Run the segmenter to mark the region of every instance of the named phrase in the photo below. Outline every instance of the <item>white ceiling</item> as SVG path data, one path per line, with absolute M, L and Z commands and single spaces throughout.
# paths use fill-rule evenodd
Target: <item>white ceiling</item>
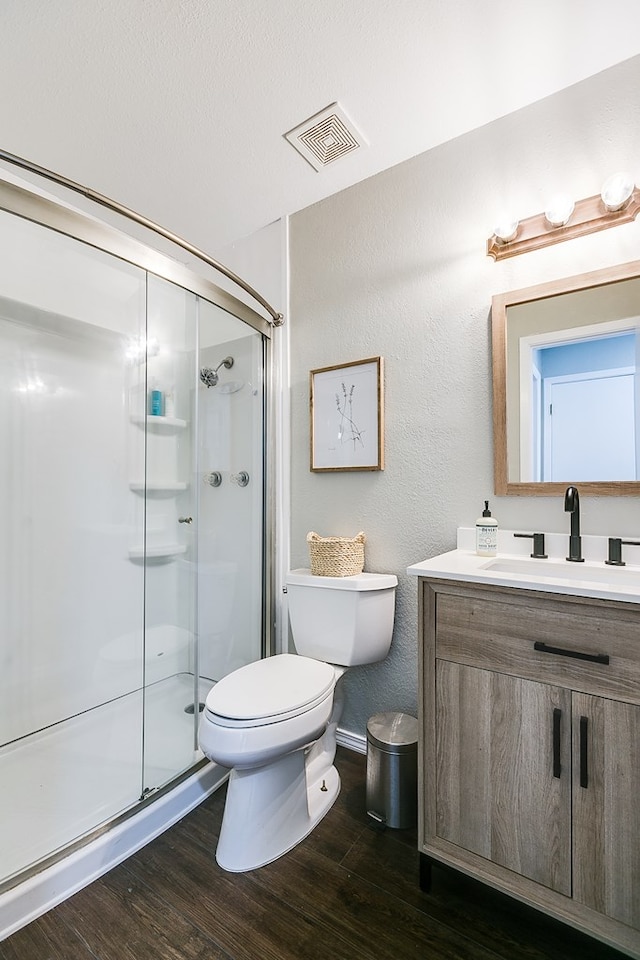
M 320 3 L 290 0 L 4 0 L 0 5 L 0 148 L 63 174 L 130 207 L 209 251 L 215 251 L 280 217 L 300 209 L 399 162 L 581 80 L 640 52 L 640 6 L 637 0 L 488 0 L 324 0 Z M 318 173 L 293 149 L 282 135 L 335 100 L 344 108 L 370 143 Z

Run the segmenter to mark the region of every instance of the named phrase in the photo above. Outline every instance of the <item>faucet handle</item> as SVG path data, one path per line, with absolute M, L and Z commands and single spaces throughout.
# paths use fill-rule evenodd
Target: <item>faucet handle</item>
M 622 559 L 622 545 L 636 545 L 640 546 L 640 541 L 626 541 L 619 538 L 608 538 L 608 559 L 604 562 L 609 565 L 623 566 L 627 564 Z
M 546 559 L 548 555 L 545 552 L 545 537 L 544 533 L 534 533 L 530 534 L 520 533 L 514 533 L 514 537 L 519 538 L 528 538 L 533 540 L 533 552 L 529 555 L 533 558 Z

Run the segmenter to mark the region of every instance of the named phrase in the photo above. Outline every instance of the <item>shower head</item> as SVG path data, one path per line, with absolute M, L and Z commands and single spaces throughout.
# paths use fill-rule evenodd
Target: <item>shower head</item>
M 234 363 L 233 357 L 227 355 L 215 368 L 205 367 L 200 370 L 200 379 L 208 388 L 217 385 L 219 378 L 218 371 L 223 365 L 226 369 L 230 369 Z

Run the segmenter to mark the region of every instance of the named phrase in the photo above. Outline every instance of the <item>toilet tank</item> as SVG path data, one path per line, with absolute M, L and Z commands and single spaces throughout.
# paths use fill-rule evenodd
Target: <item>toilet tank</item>
M 325 577 L 312 575 L 308 569 L 290 571 L 287 578 L 288 605 L 292 636 L 298 654 L 335 664 L 349 666 L 371 663 L 384 659 L 389 650 L 392 638 L 397 580 L 396 575 L 368 573 L 347 577 Z

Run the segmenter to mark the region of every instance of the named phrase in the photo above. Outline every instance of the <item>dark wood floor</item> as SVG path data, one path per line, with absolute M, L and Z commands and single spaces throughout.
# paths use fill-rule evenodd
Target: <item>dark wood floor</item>
M 379 830 L 365 814 L 365 757 L 339 748 L 337 764 L 342 778 L 342 792 L 336 804 L 310 837 L 278 862 L 248 874 L 225 874 L 215 863 L 214 851 L 221 820 L 225 790 L 220 790 L 173 828 L 111 872 L 0 944 L 0 960 L 406 960 L 578 960 L 621 960 L 623 955 L 452 871 L 434 867 L 432 891 L 427 895 L 419 890 L 415 831 Z

